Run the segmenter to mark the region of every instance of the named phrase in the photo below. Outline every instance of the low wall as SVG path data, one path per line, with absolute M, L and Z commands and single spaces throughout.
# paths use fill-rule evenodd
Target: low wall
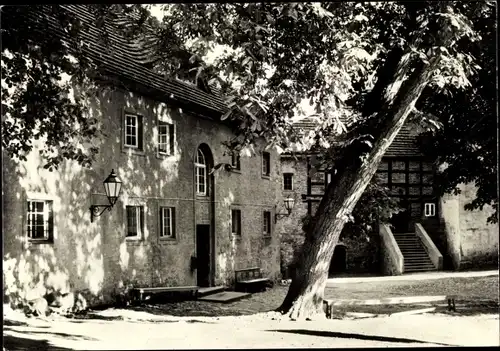
M 432 240 L 428 235 L 423 227 L 420 223 L 415 223 L 415 230 L 417 237 L 419 237 L 433 264 L 438 270 L 443 270 L 443 257 Z
M 382 272 L 386 275 L 399 275 L 403 274 L 404 270 L 404 258 L 390 229 L 387 224 L 380 224 L 380 228 L 379 231 L 381 239 L 382 268 Z

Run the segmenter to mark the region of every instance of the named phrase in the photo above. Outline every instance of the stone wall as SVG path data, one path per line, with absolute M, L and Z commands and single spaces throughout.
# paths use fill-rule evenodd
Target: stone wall
M 291 273 L 289 270 L 295 251 L 302 245 L 304 234 L 302 227 L 304 217 L 307 215 L 307 203 L 302 200 L 301 195 L 307 193 L 307 164 L 305 158 L 301 157 L 297 159 L 287 156 L 281 156 L 280 193 L 281 191 L 278 209 L 278 213 L 286 213 L 283 203 L 283 198 L 292 197 L 295 199 L 295 205 L 290 215 L 286 217 L 280 217 L 276 223 L 276 232 L 280 234 L 281 250 L 280 258 L 281 264 L 281 271 L 284 276 L 288 278 Z M 293 187 L 292 191 L 284 190 L 283 185 L 283 173 L 293 173 Z
M 106 89 L 92 101 L 88 101 L 91 114 L 100 120 L 100 130 L 104 133 L 95 141 L 101 149 L 91 169 L 85 169 L 70 161 L 64 162 L 57 171 L 50 172 L 43 168 L 36 146 L 26 162 L 16 162 L 3 154 L 3 185 L 4 291 L 11 292 L 17 289 L 25 295 L 38 296 L 49 286 L 64 291 L 72 290 L 85 291 L 97 301 L 108 301 L 116 293 L 132 285 L 151 286 L 196 285 L 196 272 L 190 268 L 190 257 L 195 254 L 196 203 L 200 200 L 195 196 L 194 177 L 194 156 L 198 146 L 204 142 L 211 150 L 215 164 L 231 162 L 221 143 L 231 137 L 232 133 L 228 127 L 208 119 L 204 119 L 131 92 Z M 276 200 L 280 195 L 279 160 L 275 152 L 271 151 L 271 177 L 261 177 L 261 154 L 241 158 L 241 172 L 229 172 L 223 169 L 214 174 L 214 192 L 213 220 L 215 239 L 215 284 L 231 283 L 235 269 L 259 265 L 267 277 L 279 278 L 279 236 L 275 230 L 270 238 L 263 238 L 263 210 L 274 211 Z M 54 243 L 29 243 L 26 234 L 26 199 L 45 199 L 54 201 Z M 124 111 L 141 114 L 144 119 L 144 151 L 135 151 L 124 148 L 122 140 Z M 90 205 L 107 203 L 102 183 L 113 168 L 123 183 L 122 195 L 112 210 L 90 222 Z M 176 125 L 175 151 L 173 156 L 161 157 L 156 154 L 156 127 L 159 114 Z M 145 206 L 145 220 L 144 233 L 140 240 L 125 239 L 125 208 L 128 204 Z M 176 240 L 163 240 L 159 238 L 159 206 L 174 206 L 176 213 Z M 242 238 L 234 238 L 231 232 L 231 211 L 233 207 L 242 210 Z

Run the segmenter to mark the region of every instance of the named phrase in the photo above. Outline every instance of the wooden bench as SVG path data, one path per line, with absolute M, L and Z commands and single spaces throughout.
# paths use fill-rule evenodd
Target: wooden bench
M 237 291 L 248 292 L 265 291 L 267 285 L 271 283 L 270 279 L 262 277 L 262 273 L 259 267 L 253 267 L 239 270 L 235 270 L 235 290 Z
M 134 288 L 130 290 L 133 296 L 133 300 L 137 302 L 143 301 L 146 296 L 150 296 L 154 294 L 163 293 L 171 293 L 172 295 L 176 293 L 190 293 L 193 298 L 197 298 L 199 287 L 197 286 L 179 286 L 175 287 L 152 287 Z

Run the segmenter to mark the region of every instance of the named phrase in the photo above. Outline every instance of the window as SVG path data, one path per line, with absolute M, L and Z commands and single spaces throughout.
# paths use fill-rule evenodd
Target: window
M 175 125 L 162 121 L 158 121 L 158 153 L 161 155 L 174 155 L 175 130 Z
M 160 207 L 160 238 L 175 238 L 175 208 L 171 207 Z
M 330 171 L 326 171 L 328 172 L 325 172 L 325 189 L 331 181 L 332 177 L 332 173 Z
M 433 203 L 425 203 L 424 208 L 424 213 L 425 217 L 431 217 L 435 216 L 435 204 Z
M 126 114 L 124 120 L 125 124 L 124 137 L 124 144 L 126 147 L 138 149 L 142 150 L 142 141 L 143 125 L 142 116 L 129 114 Z
M 263 214 L 263 234 L 266 236 L 271 235 L 271 212 L 269 211 L 264 211 Z
M 240 170 L 240 155 L 236 153 L 233 153 L 231 159 L 231 165 L 234 169 L 239 170 Z
M 241 210 L 237 210 L 233 209 L 231 212 L 232 233 L 234 235 L 236 235 L 241 236 Z
M 28 200 L 27 205 L 27 236 L 30 241 L 50 241 L 53 237 L 53 202 L 46 200 Z
M 143 229 L 144 217 L 144 206 L 126 206 L 126 214 L 127 226 L 126 230 L 127 230 L 126 234 L 127 238 L 140 238 L 142 234 Z
M 270 174 L 270 154 L 266 152 L 264 152 L 262 156 L 262 175 L 267 176 L 271 175 Z
M 293 190 L 293 174 L 291 173 L 283 173 L 283 182 L 284 190 Z
M 200 148 L 198 149 L 195 162 L 195 169 L 196 187 L 196 191 L 197 195 L 207 196 L 207 169 L 206 160 L 204 155 Z

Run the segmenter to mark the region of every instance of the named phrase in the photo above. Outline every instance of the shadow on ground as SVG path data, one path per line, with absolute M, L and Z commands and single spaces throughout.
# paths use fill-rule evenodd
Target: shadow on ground
M 399 343 L 412 343 L 431 344 L 447 346 L 454 346 L 452 345 L 439 343 L 429 342 L 413 339 L 390 337 L 381 336 L 373 335 L 368 335 L 352 333 L 347 333 L 328 331 L 321 331 L 301 329 L 292 329 L 288 330 L 266 330 L 272 332 L 276 332 L 297 334 L 314 336 L 325 337 L 352 339 L 364 340 L 371 341 L 390 342 Z
M 57 347 L 51 344 L 46 340 L 40 340 L 30 339 L 22 337 L 4 334 L 3 339 L 3 345 L 5 351 L 29 351 L 33 350 L 44 351 L 53 350 L 58 351 L 77 350 L 79 349 Z

